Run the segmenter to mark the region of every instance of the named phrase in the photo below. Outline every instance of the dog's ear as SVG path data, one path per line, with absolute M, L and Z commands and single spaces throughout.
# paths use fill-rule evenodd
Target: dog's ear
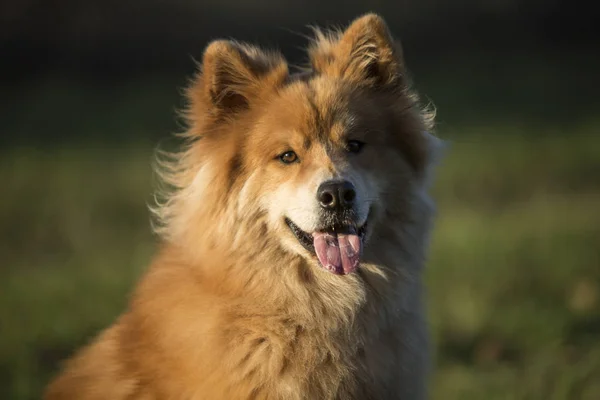
M 340 33 L 323 33 L 317 29 L 315 41 L 309 50 L 312 67 L 317 73 L 340 78 L 354 82 L 378 86 L 402 85 L 404 70 L 400 45 L 394 42 L 385 22 L 380 16 L 373 14 L 367 14 L 353 21 L 345 31 Z
M 281 55 L 265 52 L 253 46 L 225 40 L 217 40 L 209 44 L 204 53 L 199 78 L 193 87 L 191 95 L 193 102 L 200 96 L 202 100 L 202 106 L 210 108 L 209 112 L 215 116 L 225 117 L 234 115 L 250 107 L 252 102 L 267 90 L 271 89 L 285 80 L 288 73 L 287 64 Z

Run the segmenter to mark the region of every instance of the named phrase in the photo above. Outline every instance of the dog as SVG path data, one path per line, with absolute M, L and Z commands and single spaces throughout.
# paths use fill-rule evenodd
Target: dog
M 407 76 L 402 51 L 380 15 L 367 14 L 355 20 L 344 31 L 316 31 L 308 50 L 310 67 L 296 74 L 280 54 L 226 39 L 211 42 L 204 51 L 200 70 L 187 88 L 185 147 L 161 164 L 160 172 L 168 190 L 153 210 L 162 242 L 148 272 L 137 286 L 128 307 L 108 329 L 68 361 L 63 372 L 46 388 L 46 400 L 267 399 L 426 399 L 430 364 L 429 335 L 424 308 L 422 276 L 435 207 L 427 191 L 439 141 L 432 133 L 434 114 L 422 105 Z

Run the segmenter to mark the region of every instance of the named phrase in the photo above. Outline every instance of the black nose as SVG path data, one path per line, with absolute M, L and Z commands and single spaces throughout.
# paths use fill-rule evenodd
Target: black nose
M 317 199 L 323 208 L 329 210 L 342 210 L 351 208 L 353 206 L 356 194 L 353 184 L 349 181 L 332 180 L 324 182 L 320 185 L 317 191 Z

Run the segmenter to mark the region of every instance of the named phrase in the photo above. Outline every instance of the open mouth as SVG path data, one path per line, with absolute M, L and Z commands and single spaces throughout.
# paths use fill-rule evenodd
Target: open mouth
M 305 232 L 290 220 L 286 217 L 285 221 L 297 239 L 309 252 L 317 257 L 322 267 L 333 273 L 341 275 L 352 273 L 358 268 L 366 234 L 367 226 L 366 221 L 360 228 L 352 225 L 336 225 L 323 230 L 319 230 L 312 233 Z

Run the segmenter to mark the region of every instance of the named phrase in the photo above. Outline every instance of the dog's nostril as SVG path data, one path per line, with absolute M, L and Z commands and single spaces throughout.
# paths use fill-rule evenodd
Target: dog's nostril
M 334 196 L 329 192 L 325 192 L 321 194 L 320 199 L 321 204 L 326 205 L 332 205 L 334 202 Z
M 356 195 L 354 190 L 350 189 L 351 190 L 346 190 L 343 195 L 343 199 L 348 203 L 350 203 L 355 199 L 355 195 Z

